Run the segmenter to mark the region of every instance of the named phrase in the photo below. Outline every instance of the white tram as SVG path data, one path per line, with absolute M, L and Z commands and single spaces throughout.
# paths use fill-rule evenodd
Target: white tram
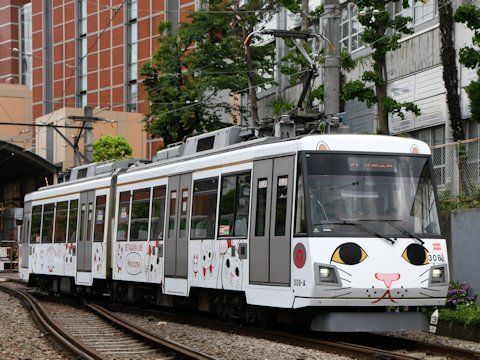
M 425 143 L 414 139 L 373 135 L 310 135 L 286 139 L 267 137 L 244 141 L 241 127 L 230 128 L 190 138 L 183 144 L 159 152 L 155 161 L 149 164 L 116 163 L 92 164 L 73 169 L 70 181 L 43 188 L 26 196 L 20 270 L 22 278 L 52 291 L 108 292 L 116 300 L 150 299 L 161 305 L 192 304 L 200 310 L 252 321 L 265 315 L 266 311 L 309 314 L 312 329 L 322 331 L 389 330 L 426 328 L 427 322 L 421 313 L 412 310 L 422 306 L 436 306 L 445 304 L 449 279 L 446 242 L 440 230 L 429 148 Z

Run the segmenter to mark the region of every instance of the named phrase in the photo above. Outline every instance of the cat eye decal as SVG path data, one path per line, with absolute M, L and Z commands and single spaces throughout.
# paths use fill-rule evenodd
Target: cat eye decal
M 341 264 L 351 265 L 355 265 L 361 263 L 368 256 L 362 247 L 355 243 L 344 243 L 336 248 L 332 256 L 331 261 Z
M 425 265 L 429 263 L 428 256 L 428 251 L 424 246 L 417 244 L 410 244 L 404 251 L 402 255 L 403 258 L 408 262 L 413 265 L 419 266 L 421 265 Z

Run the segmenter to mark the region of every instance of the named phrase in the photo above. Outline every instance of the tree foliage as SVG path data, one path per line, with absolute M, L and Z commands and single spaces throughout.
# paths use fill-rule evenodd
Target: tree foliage
M 95 162 L 111 160 L 121 160 L 130 157 L 132 154 L 132 148 L 125 138 L 122 136 L 104 135 L 99 138 L 93 143 L 93 161 Z
M 478 79 L 471 82 L 465 89 L 469 97 L 472 116 L 473 120 L 480 121 L 480 8 L 472 3 L 468 3 L 460 6 L 456 11 L 454 17 L 455 21 L 465 24 L 469 29 L 473 31 L 472 46 L 469 46 L 461 48 L 459 54 L 459 62 L 469 68 L 477 70 Z
M 249 47 L 247 60 L 245 39 L 253 29 L 268 13 L 258 12 L 254 10 L 269 8 L 264 0 L 249 1 L 242 10 L 238 10 L 238 0 L 228 1 L 210 0 L 202 7 L 208 7 L 208 11 L 193 12 L 188 16 L 189 22 L 181 23 L 177 29 L 172 29 L 168 22 L 161 23 L 159 27 L 159 46 L 152 59 L 143 65 L 140 72 L 145 78 L 144 84 L 150 106 L 147 116 L 146 128 L 152 135 L 163 137 L 166 144 L 182 140 L 186 136 L 205 131 L 210 131 L 224 126 L 220 119 L 233 111 L 240 113 L 246 110 L 238 105 L 232 106 L 232 102 L 228 95 L 234 95 L 233 104 L 239 104 L 239 95 L 246 93 L 256 96 L 255 88 L 271 78 L 273 67 L 273 45 L 261 47 Z
M 404 111 L 410 111 L 416 115 L 420 115 L 420 109 L 413 102 L 399 102 L 387 95 L 387 80 L 386 54 L 400 48 L 399 40 L 403 34 L 410 34 L 414 31 L 408 25 L 412 18 L 401 16 L 392 17 L 386 9 L 390 4 L 400 1 L 382 0 L 352 0 L 359 10 L 358 20 L 363 27 L 363 32 L 361 36 L 362 41 L 370 46 L 372 50 L 371 57 L 371 70 L 365 72 L 360 80 L 353 80 L 344 84 L 341 95 L 343 101 L 354 99 L 364 102 L 370 107 L 377 103 L 377 116 L 379 124 L 379 132 L 383 134 L 389 134 L 388 119 L 388 114 L 392 113 L 404 118 Z M 409 5 L 407 0 L 403 0 L 403 7 L 408 9 Z

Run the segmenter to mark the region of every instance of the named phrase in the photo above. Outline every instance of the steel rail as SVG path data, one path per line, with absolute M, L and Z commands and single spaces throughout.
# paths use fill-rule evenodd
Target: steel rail
M 49 332 L 57 342 L 61 344 L 66 350 L 84 359 L 93 360 L 102 360 L 106 358 L 92 348 L 65 332 L 62 329 L 50 315 L 50 314 L 34 297 L 23 290 L 15 289 L 2 285 L 0 285 L 0 290 L 21 300 L 28 310 L 30 310 L 41 326 Z
M 135 335 L 141 338 L 141 339 L 172 350 L 183 359 L 210 360 L 217 360 L 217 358 L 207 354 L 194 350 L 176 342 L 164 338 L 155 333 L 145 329 L 125 320 L 97 304 L 91 303 L 85 303 L 86 307 L 93 311 L 98 315 L 120 326 Z

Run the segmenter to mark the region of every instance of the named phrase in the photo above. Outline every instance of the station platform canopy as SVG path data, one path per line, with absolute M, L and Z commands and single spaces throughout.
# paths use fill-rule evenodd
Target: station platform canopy
M 9 142 L 1 141 L 0 139 L 0 184 L 4 184 L 12 182 L 20 182 L 33 179 L 44 178 L 44 177 L 51 178 L 57 174 L 60 169 L 60 167 L 41 157 L 30 151 Z

